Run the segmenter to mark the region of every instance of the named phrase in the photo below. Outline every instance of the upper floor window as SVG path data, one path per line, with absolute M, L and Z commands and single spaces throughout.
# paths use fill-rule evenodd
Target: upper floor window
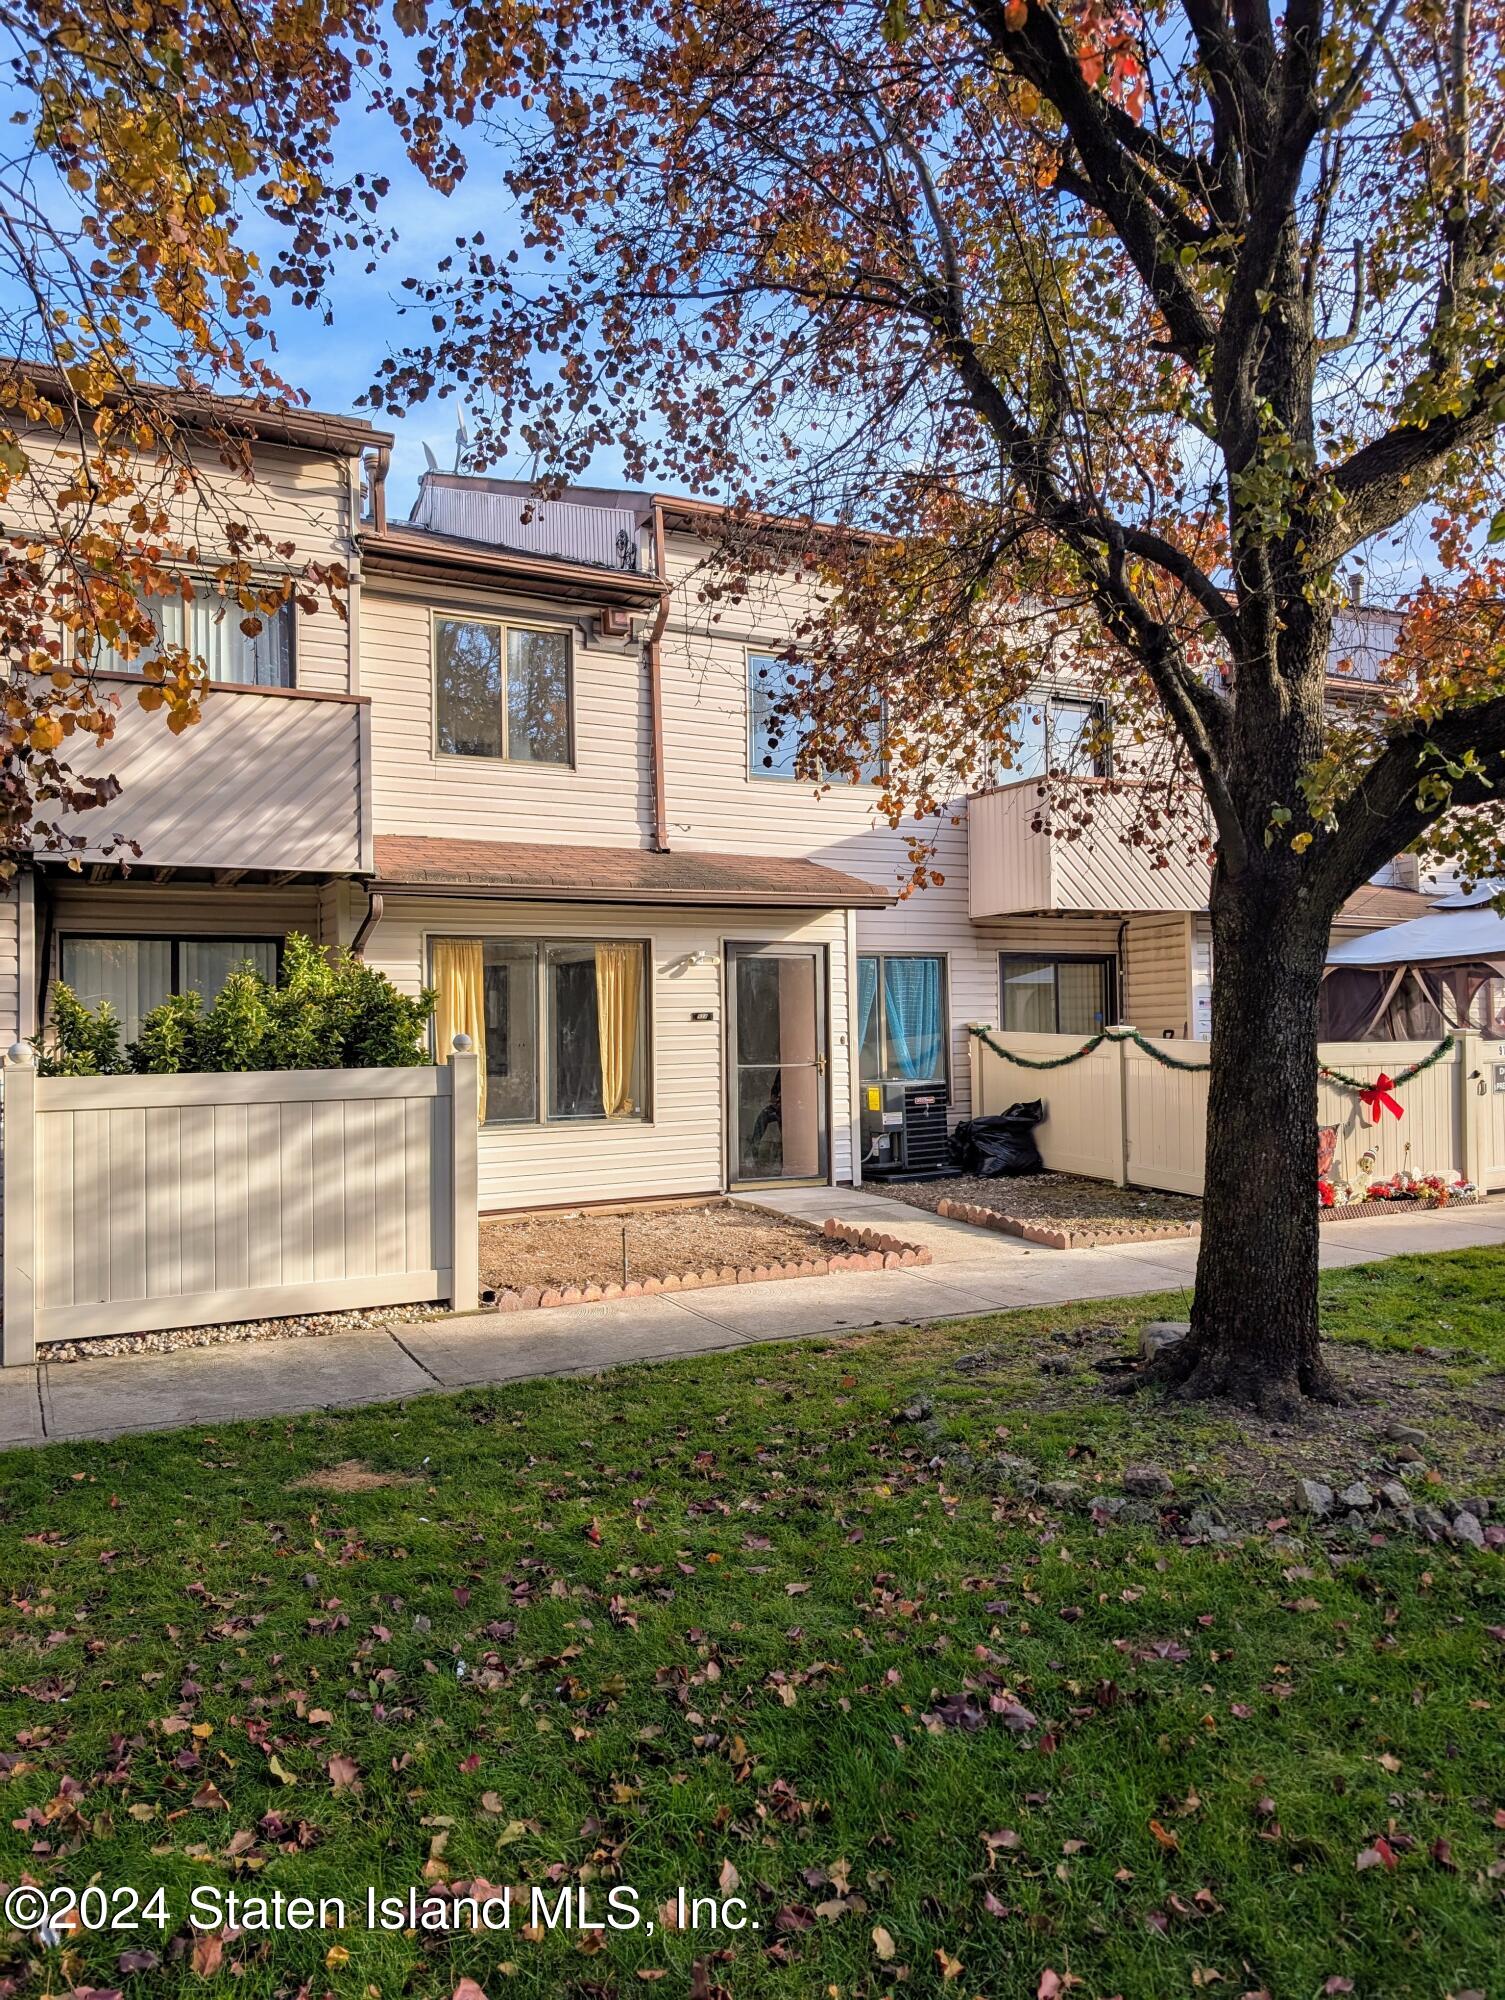
M 1056 777 L 1107 777 L 1106 710 L 1102 701 L 1053 694 L 1026 702 L 1020 707 L 1011 732 L 1015 746 L 1013 763 L 1005 774 L 1006 779 Z
M 286 601 L 272 610 L 246 611 L 208 583 L 199 583 L 193 598 L 150 596 L 144 601 L 164 647 L 180 648 L 203 662 L 210 682 L 284 688 L 294 685 L 294 606 Z M 150 657 L 149 653 L 127 660 L 112 647 L 100 645 L 93 654 L 94 669 L 106 672 L 141 672 Z
M 808 665 L 765 653 L 747 653 L 749 720 L 749 773 L 755 777 L 795 779 L 799 733 L 797 721 L 798 702 L 811 677 Z M 878 783 L 883 775 L 882 721 L 875 721 L 867 730 L 867 743 L 857 782 Z
M 434 675 L 436 695 L 436 743 L 439 753 L 514 761 L 568 765 L 571 761 L 571 642 L 569 632 L 556 628 L 536 628 L 483 619 L 439 617 L 434 620 Z

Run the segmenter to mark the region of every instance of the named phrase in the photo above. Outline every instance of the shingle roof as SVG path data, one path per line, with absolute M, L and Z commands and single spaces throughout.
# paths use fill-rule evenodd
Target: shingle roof
M 376 887 L 388 892 L 405 888 L 530 901 L 592 901 L 654 904 L 794 906 L 804 908 L 884 907 L 896 899 L 893 892 L 861 878 L 803 859 L 634 848 L 515 843 L 380 835 L 375 840 Z
M 1334 923 L 1334 931 L 1358 933 L 1412 920 L 1429 914 L 1434 906 L 1434 898 L 1420 891 L 1369 882 L 1350 896 L 1338 913 Z

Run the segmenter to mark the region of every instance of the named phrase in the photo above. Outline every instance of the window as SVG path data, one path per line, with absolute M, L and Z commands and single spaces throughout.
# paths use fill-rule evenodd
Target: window
M 247 612 L 207 583 L 200 582 L 190 603 L 179 597 L 149 597 L 145 603 L 164 646 L 181 647 L 203 662 L 211 682 L 268 687 L 291 687 L 294 683 L 294 606 L 288 601 L 272 611 Z M 100 646 L 93 656 L 94 669 L 104 672 L 141 672 L 149 655 L 127 660 L 112 648 Z M 256 623 L 259 629 L 251 634 L 242 629 L 246 623 Z
M 874 1083 L 945 1083 L 947 1076 L 948 1016 L 944 959 L 940 955 L 889 954 L 858 957 L 858 1001 L 861 1080 Z
M 59 978 L 91 1009 L 108 1000 L 121 1026 L 123 1043 L 137 1038 L 143 1017 L 172 993 L 196 991 L 211 1005 L 232 971 L 249 964 L 270 982 L 277 978 L 281 941 L 273 938 L 214 938 L 62 936 L 59 941 Z
M 441 754 L 563 765 L 570 764 L 571 642 L 567 630 L 530 628 L 486 620 L 439 617 L 434 622 L 434 663 L 436 698 L 436 746 Z
M 1015 718 L 1011 734 L 1015 748 L 1013 762 L 1004 775 L 1006 780 L 1049 776 L 1104 777 L 1108 772 L 1104 735 L 1106 712 L 1102 702 L 1053 694 L 1024 703 Z
M 448 1048 L 456 1023 L 479 1022 L 478 1048 L 485 1081 L 484 1121 L 489 1124 L 644 1119 L 647 1115 L 648 1035 L 646 981 L 647 951 L 642 941 L 536 942 L 438 939 L 431 946 L 431 978 L 438 991 L 436 1047 Z
M 749 652 L 747 656 L 749 708 L 749 772 L 751 776 L 790 780 L 797 776 L 798 725 L 794 709 L 811 676 L 809 666 L 765 653 Z M 863 783 L 878 783 L 883 775 L 882 716 L 868 724 L 867 749 L 856 781 Z
M 1094 1034 L 1113 1019 L 1115 1010 L 1115 961 L 1109 957 L 1039 957 L 1008 953 L 1000 958 L 1001 1009 L 1003 1028 L 1023 1032 Z

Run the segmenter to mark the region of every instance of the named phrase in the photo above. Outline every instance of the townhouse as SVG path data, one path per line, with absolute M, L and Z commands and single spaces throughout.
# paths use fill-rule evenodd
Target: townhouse
M 933 1160 L 968 1103 L 968 1021 L 1084 1034 L 1115 1018 L 1176 1039 L 1206 1036 L 1210 990 L 1205 864 L 1188 858 L 1156 870 L 1113 830 L 1133 802 L 1106 790 L 1094 838 L 1055 841 L 1032 824 L 1045 763 L 1099 786 L 1110 773 L 1085 749 L 1098 719 L 1078 688 L 1043 680 L 1020 723 L 1025 755 L 1012 782 L 958 801 L 933 830 L 937 885 L 906 896 L 907 838 L 878 817 L 875 781 L 812 792 L 771 719 L 785 676 L 794 604 L 775 587 L 708 616 L 694 589 L 715 510 L 697 501 L 583 488 L 541 505 L 518 483 L 429 473 L 409 520 L 387 517 L 388 437 L 358 420 L 215 408 L 215 423 L 241 422 L 255 459 L 255 483 L 230 495 L 279 541 L 350 571 L 347 617 L 291 606 L 250 637 L 205 588 L 189 606 L 160 606 L 163 631 L 202 652 L 212 673 L 200 723 L 176 738 L 135 700 L 143 677 L 121 661 L 95 662 L 121 702 L 114 741 L 74 761 L 119 777 L 120 798 L 77 824 L 89 840 L 77 867 L 39 851 L 0 907 L 0 1003 L 12 1038 L 36 1032 L 54 978 L 117 1010 L 128 1038 L 149 1006 L 174 989 L 210 994 L 244 960 L 272 973 L 289 930 L 355 949 L 406 990 L 437 989 L 436 1048 L 468 1031 L 484 1051 L 479 1195 L 484 1210 L 627 1200 L 788 1181 L 848 1181 L 879 1165 Z M 1414 889 L 1388 884 L 1351 921 L 1379 926 L 1424 906 Z

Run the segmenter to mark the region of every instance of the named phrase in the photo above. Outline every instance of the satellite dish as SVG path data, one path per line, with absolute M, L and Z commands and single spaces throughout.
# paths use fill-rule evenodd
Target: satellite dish
M 428 471 L 437 474 L 440 469 L 436 456 L 428 443 L 424 442 L 423 449 Z

